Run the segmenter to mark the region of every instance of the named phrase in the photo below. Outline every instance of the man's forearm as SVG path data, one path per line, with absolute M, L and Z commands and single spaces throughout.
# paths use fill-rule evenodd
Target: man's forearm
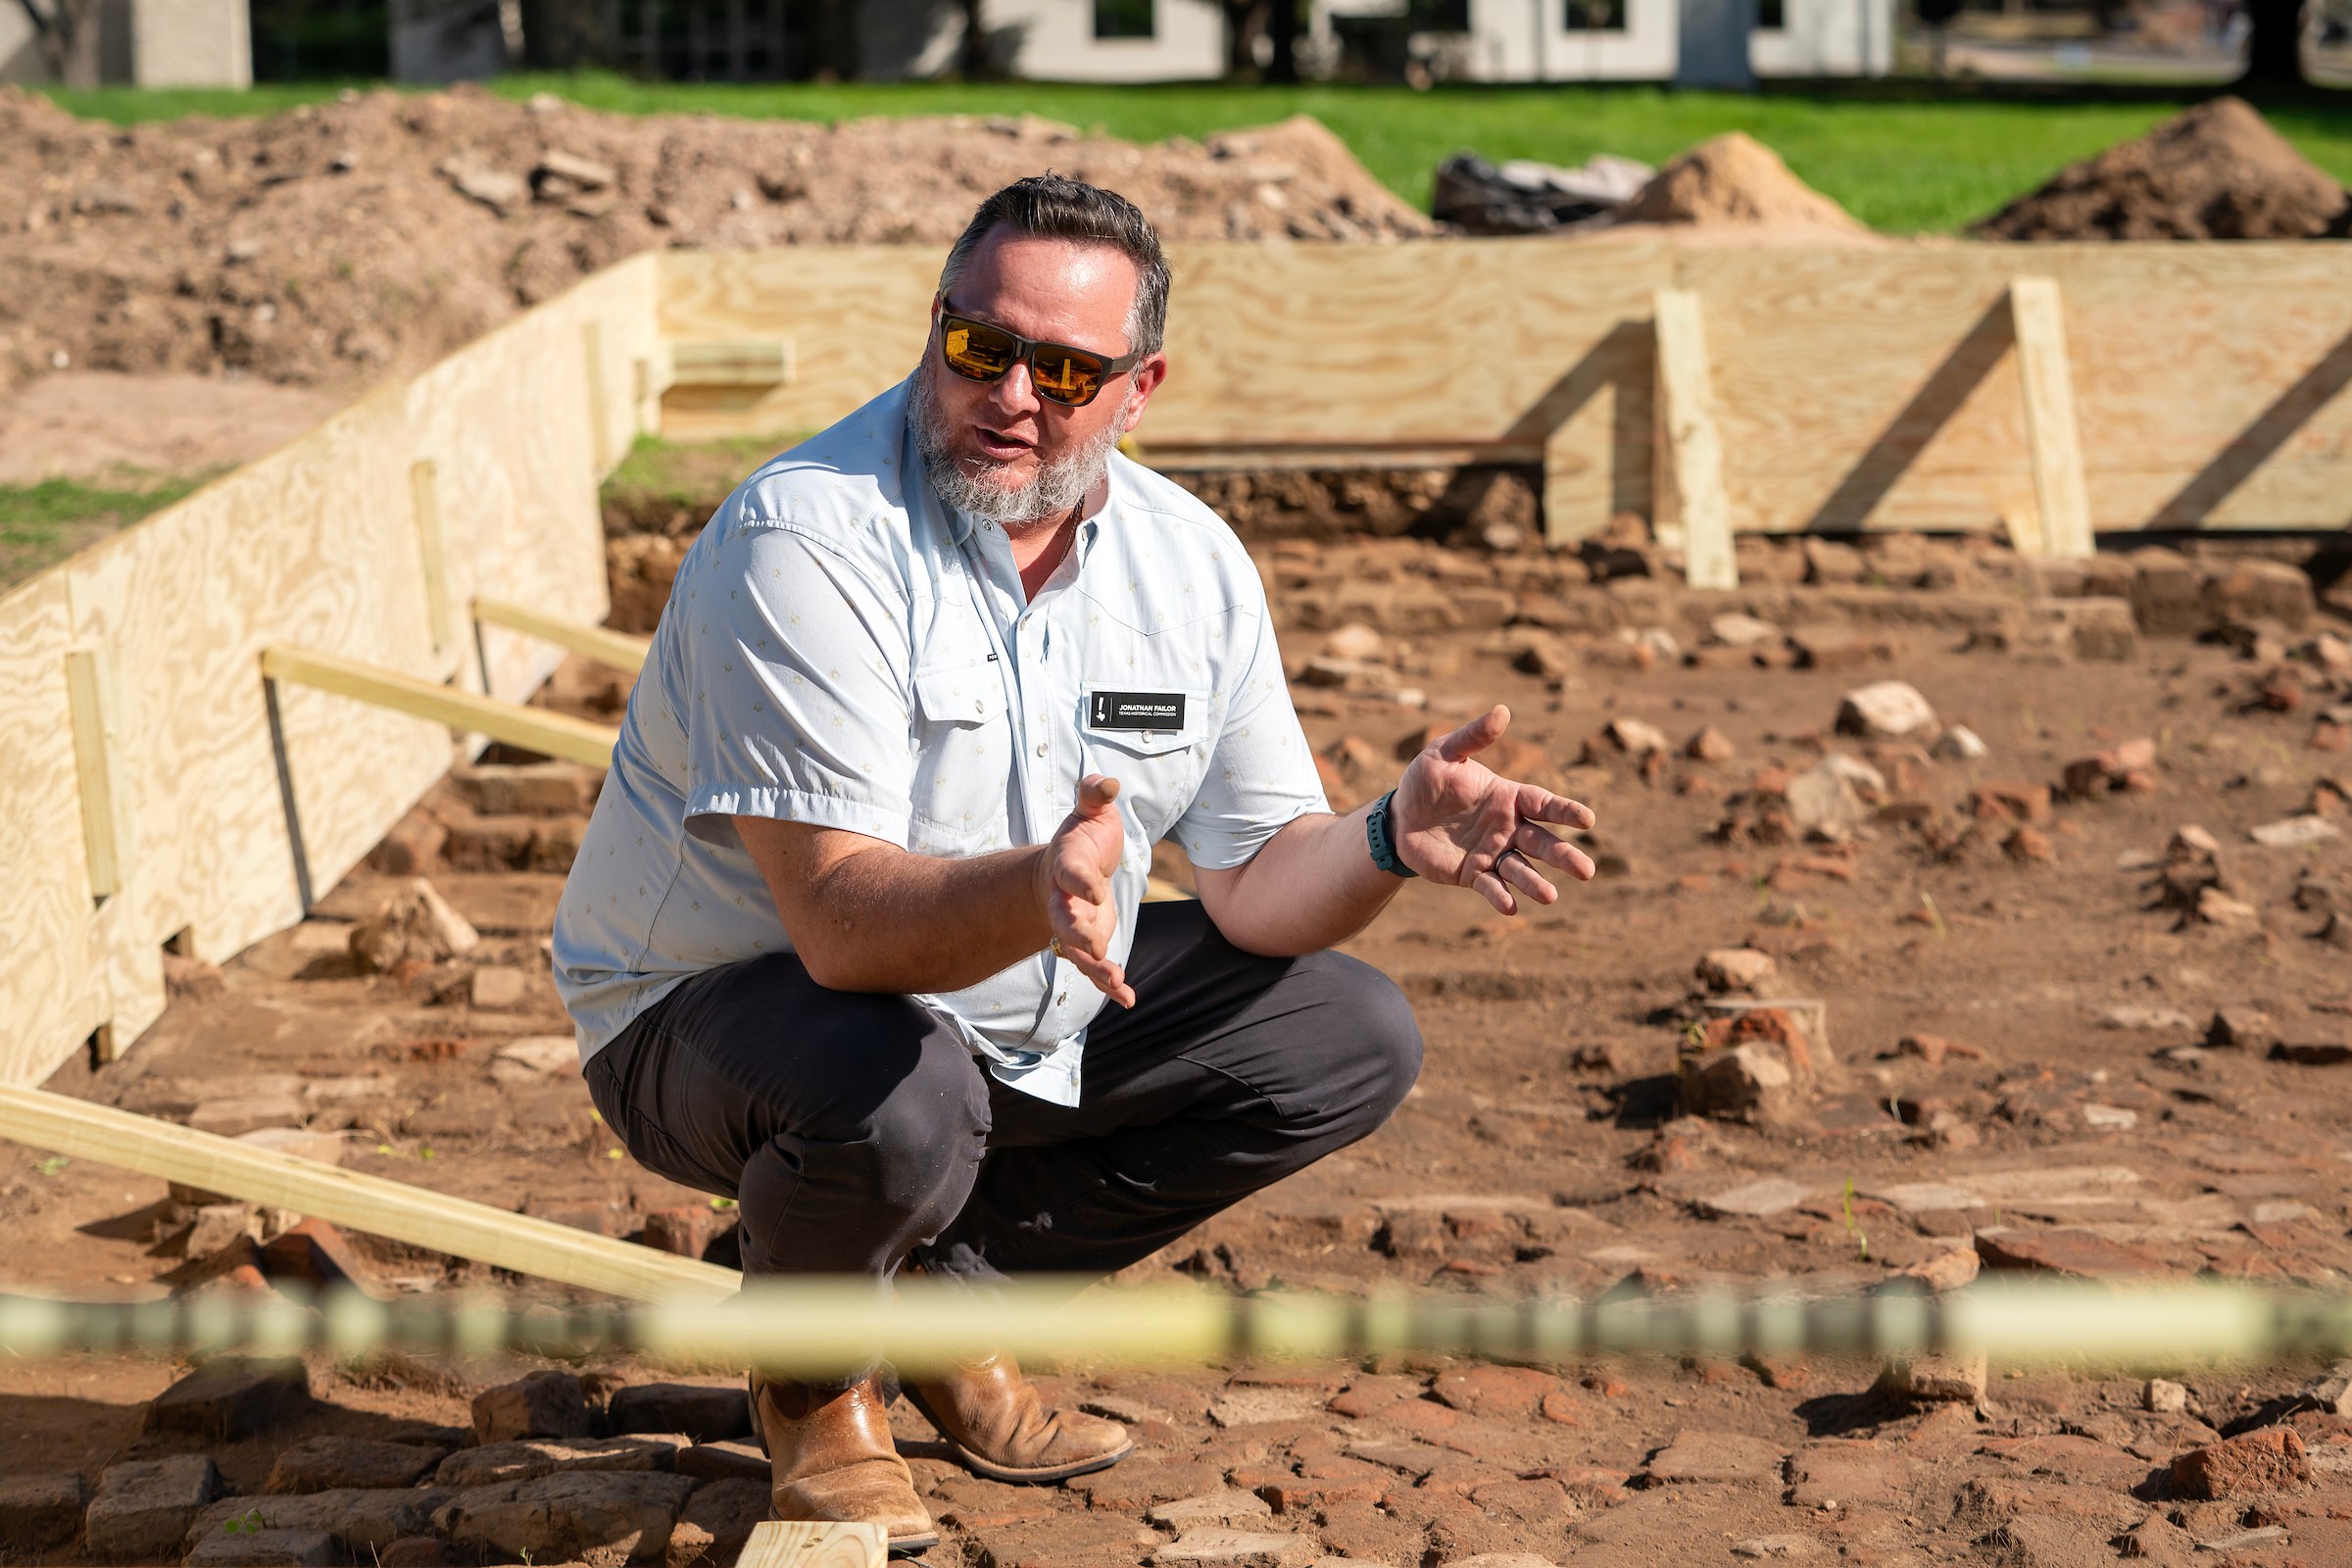
M 1229 873 L 1203 873 L 1203 897 L 1223 937 L 1246 951 L 1271 956 L 1291 956 L 1321 951 L 1360 932 L 1388 905 L 1405 880 L 1379 868 L 1370 858 L 1365 826 L 1369 805 L 1344 815 L 1318 814 L 1299 817 L 1285 825 L 1243 866 Z
M 882 993 L 946 993 L 978 983 L 1047 947 L 1053 935 L 1040 896 L 1040 868 L 1047 850 L 1036 845 L 968 858 L 940 858 L 873 840 L 872 845 L 804 869 L 809 896 L 786 920 L 797 952 L 814 981 L 832 990 Z M 789 857 L 804 848 L 780 837 L 756 855 L 774 889 L 777 872 L 790 870 Z

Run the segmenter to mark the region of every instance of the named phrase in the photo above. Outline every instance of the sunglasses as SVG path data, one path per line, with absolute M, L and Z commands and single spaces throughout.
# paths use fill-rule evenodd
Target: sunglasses
M 968 379 L 988 383 L 1003 378 L 1016 363 L 1028 364 L 1032 383 L 1041 397 L 1064 406 L 1083 407 L 1092 402 L 1106 381 L 1129 370 L 1143 357 L 1137 352 L 1110 359 L 1076 347 L 1028 339 L 994 325 L 943 310 L 940 319 L 942 354 L 949 368 Z

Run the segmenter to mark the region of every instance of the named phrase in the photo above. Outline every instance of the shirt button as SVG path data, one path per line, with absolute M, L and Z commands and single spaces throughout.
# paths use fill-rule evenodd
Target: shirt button
M 1040 742 L 1036 749 L 1036 755 L 1043 758 L 1049 755 L 1049 746 L 1045 743 Z
M 1066 1004 L 1067 998 L 1066 991 L 1055 998 L 1055 1005 L 1061 1005 Z
M 985 713 L 985 705 L 984 701 L 975 701 L 974 708 L 976 713 Z

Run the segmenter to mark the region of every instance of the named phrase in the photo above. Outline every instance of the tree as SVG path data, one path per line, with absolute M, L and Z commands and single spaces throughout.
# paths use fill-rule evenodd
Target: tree
M 966 81 L 988 79 L 996 75 L 996 65 L 983 14 L 984 0 L 960 0 L 959 8 L 963 21 L 957 55 L 957 72 Z
M 1268 0 L 1223 0 L 1227 45 L 1226 73 L 1231 77 L 1253 77 L 1259 70 L 1255 47 L 1256 41 L 1267 33 L 1271 6 Z
M 2245 69 L 2239 85 L 2254 87 L 2299 86 L 2305 79 L 2301 55 L 2302 0 L 2245 0 L 2250 28 Z
M 18 0 L 29 18 L 50 73 L 70 88 L 86 89 L 99 85 L 99 0 Z
M 1299 0 L 1274 0 L 1269 21 L 1270 57 L 1265 78 L 1273 83 L 1294 84 L 1298 83 L 1297 46 L 1299 29 Z

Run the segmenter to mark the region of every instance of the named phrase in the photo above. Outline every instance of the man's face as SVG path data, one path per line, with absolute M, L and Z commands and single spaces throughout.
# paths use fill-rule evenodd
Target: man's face
M 1140 421 L 1145 403 L 1165 372 L 1165 358 L 1154 354 L 1104 384 L 1092 402 L 1080 408 L 1058 404 L 1038 395 L 1027 364 L 1017 364 L 994 382 L 973 381 L 946 368 L 940 356 L 936 303 L 919 386 L 924 444 L 953 465 L 962 485 L 1011 501 L 1034 495 L 1068 508 L 1066 480 L 1083 478 L 1090 488 L 1110 445 Z M 1026 337 L 1084 349 L 1111 360 L 1128 352 L 1127 324 L 1140 278 L 1137 267 L 1114 248 L 1023 236 L 1000 227 L 985 238 L 949 293 L 952 310 Z M 1095 471 L 1073 472 L 1074 463 Z

